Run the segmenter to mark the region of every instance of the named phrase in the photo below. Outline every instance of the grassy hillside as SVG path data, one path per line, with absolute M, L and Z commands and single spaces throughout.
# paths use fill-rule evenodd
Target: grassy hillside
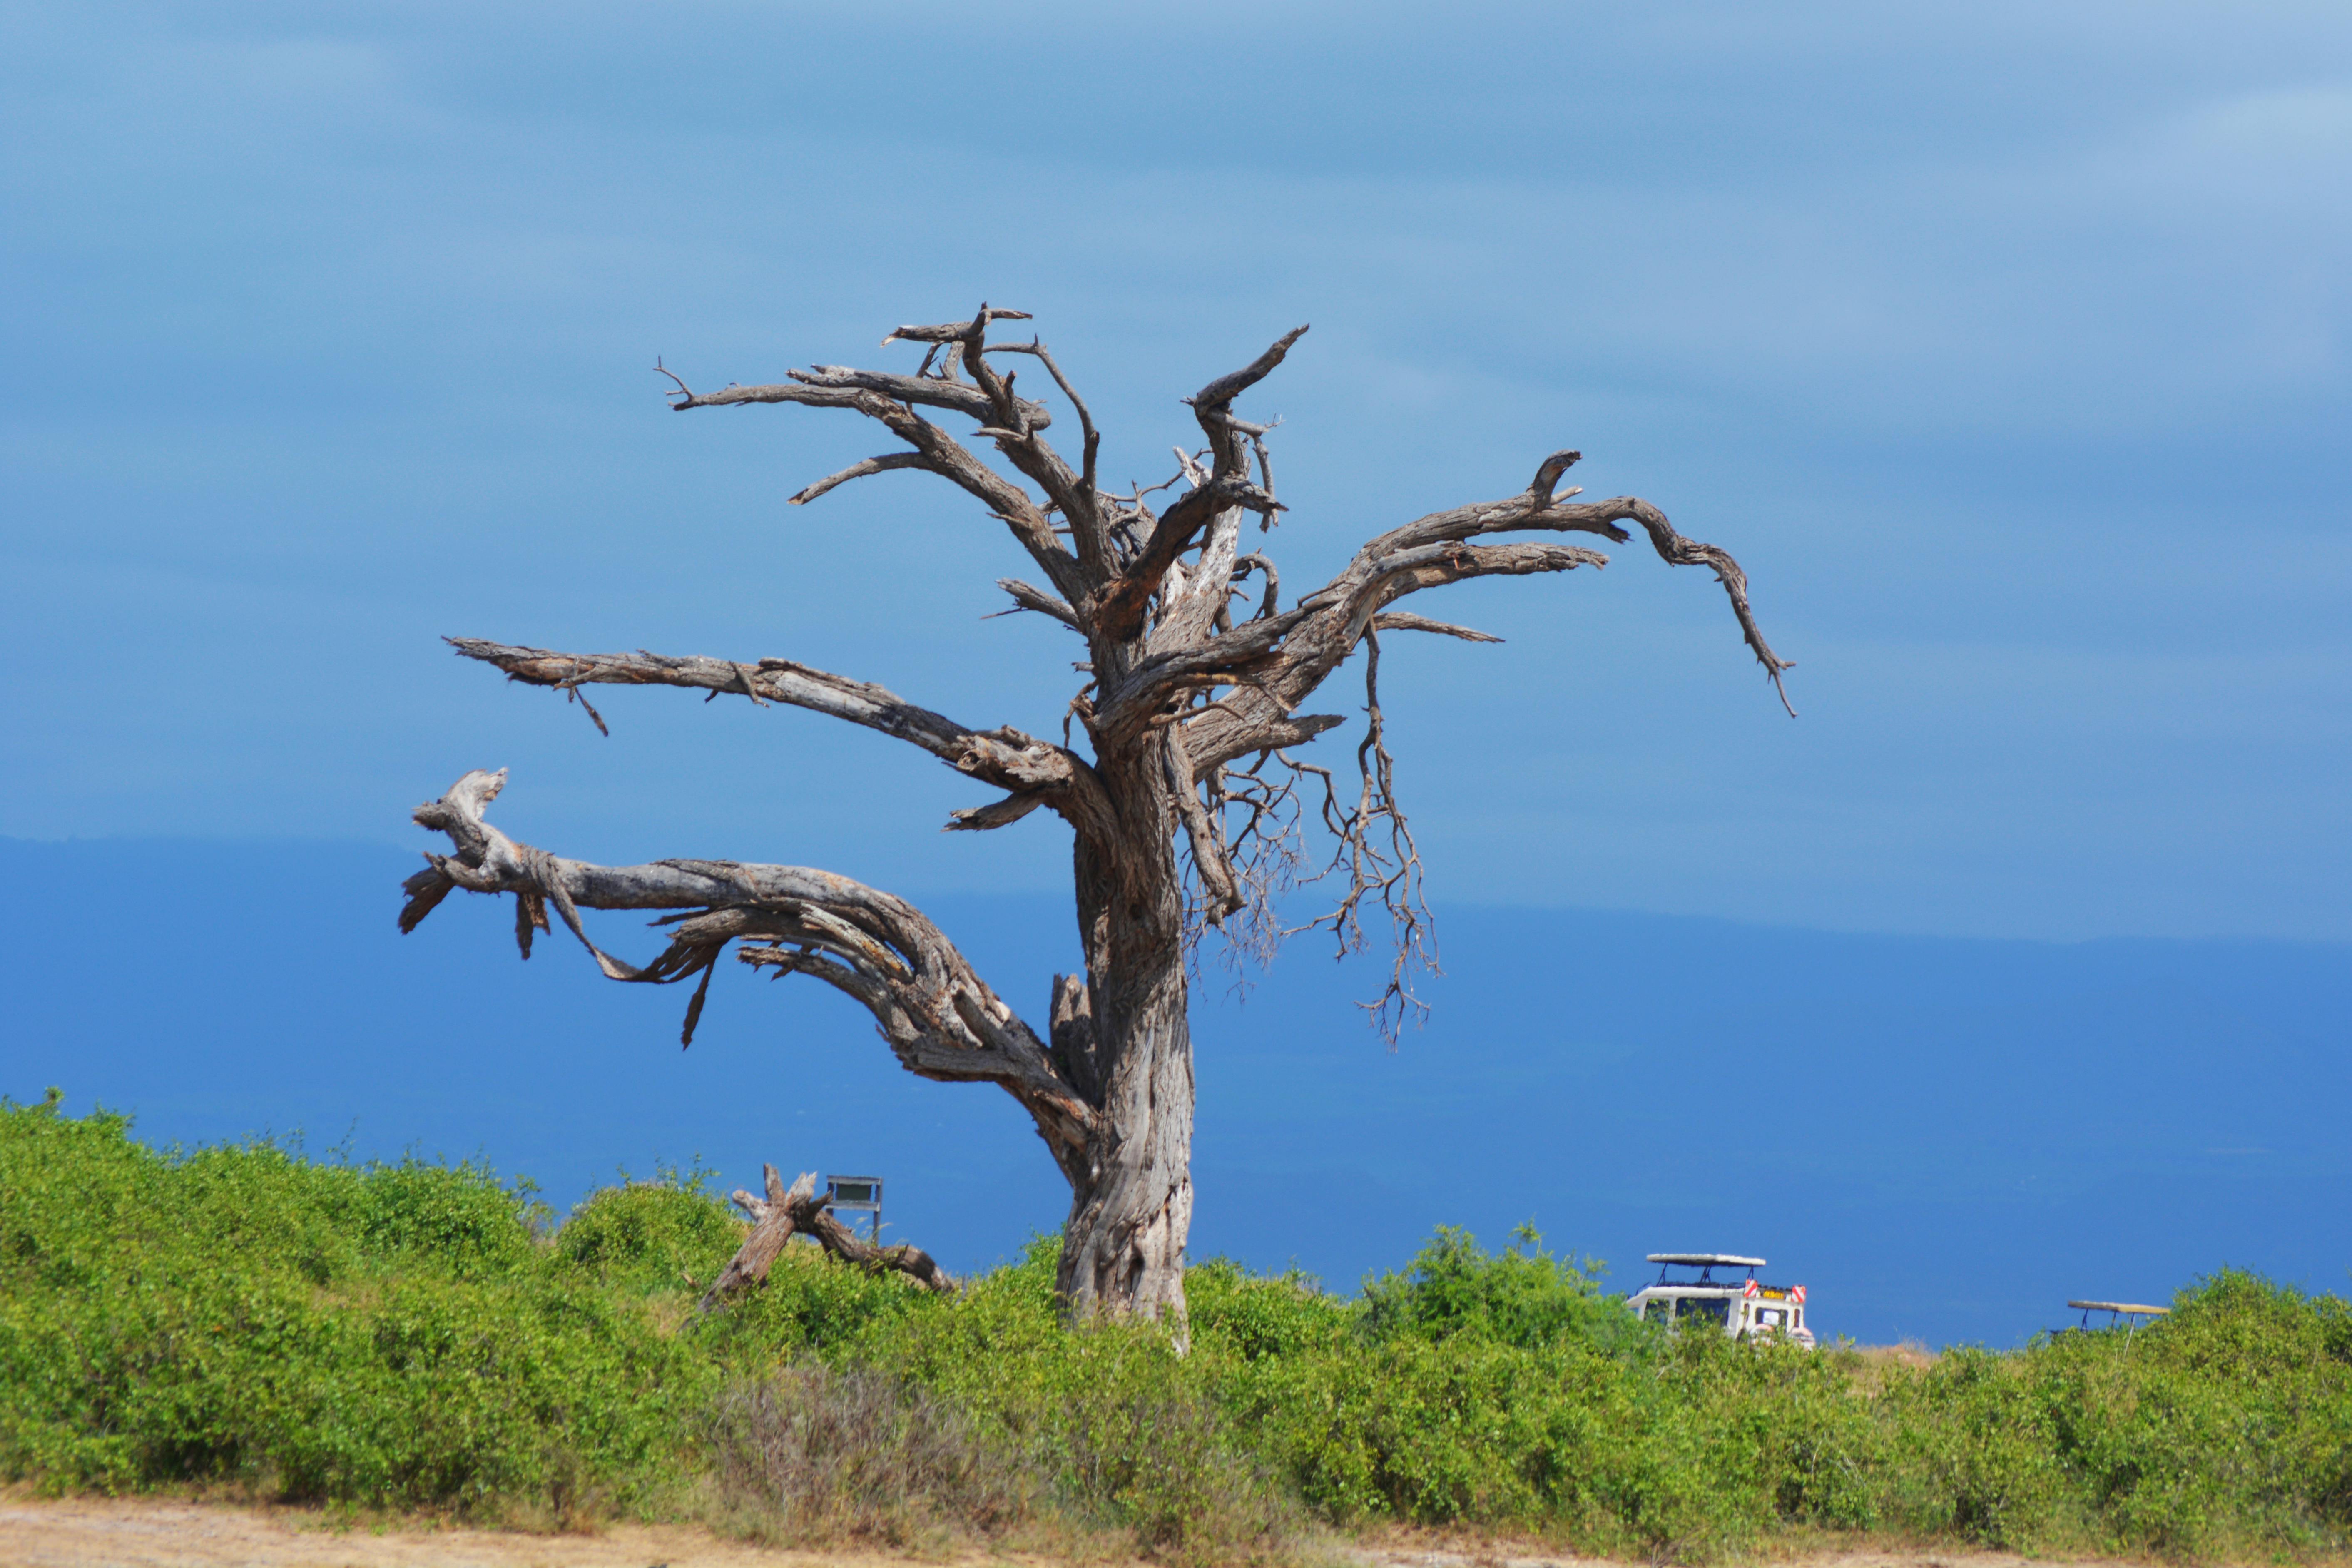
M 709 1321 L 690 1311 L 742 1234 L 721 1203 L 689 1181 L 607 1188 L 555 1226 L 527 1193 L 469 1166 L 320 1163 L 267 1142 L 163 1153 L 132 1141 L 123 1119 L 0 1102 L 0 1473 L 58 1489 L 209 1486 L 367 1508 L 442 1510 L 525 1523 L 572 1523 L 615 1513 L 699 1518 L 772 1539 L 1085 1536 L 1198 1563 L 1287 1555 L 1315 1528 L 1458 1521 L 1644 1554 L 1707 1557 L 1788 1531 L 1896 1531 L 2013 1547 L 2152 1551 L 2182 1557 L 2340 1552 L 2352 1531 L 2352 1309 L 2237 1274 L 2219 1273 L 2179 1296 L 2173 1317 L 2137 1335 L 2068 1334 L 2011 1354 L 1952 1352 L 1927 1366 L 1650 1331 L 1608 1300 L 1591 1273 L 1523 1237 L 1499 1254 L 1444 1231 L 1405 1268 L 1346 1299 L 1212 1262 L 1191 1271 L 1194 1349 L 1179 1359 L 1148 1326 L 1064 1330 L 1054 1314 L 1050 1243 L 944 1300 L 794 1247 L 760 1295 Z

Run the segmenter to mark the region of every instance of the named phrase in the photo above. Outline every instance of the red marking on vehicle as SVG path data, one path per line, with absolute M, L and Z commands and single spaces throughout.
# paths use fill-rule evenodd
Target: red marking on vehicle
M 1743 1297 L 1751 1300 L 1756 1299 L 1759 1293 L 1759 1288 L 1758 1282 L 1751 1278 L 1746 1281 L 1743 1289 Z
M 1790 1298 L 1793 1302 L 1801 1304 L 1804 1302 L 1806 1298 L 1805 1286 L 1798 1285 L 1791 1288 Z

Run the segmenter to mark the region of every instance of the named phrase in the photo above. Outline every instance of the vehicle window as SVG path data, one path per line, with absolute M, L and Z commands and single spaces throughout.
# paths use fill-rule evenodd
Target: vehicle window
M 1760 1326 L 1776 1329 L 1784 1325 L 1786 1314 L 1780 1309 L 1758 1309 L 1755 1319 Z
M 1664 1324 L 1671 1319 L 1672 1303 L 1669 1299 L 1652 1299 L 1644 1304 L 1643 1316 L 1647 1321 Z
M 1682 1315 L 1686 1318 L 1695 1317 L 1707 1318 L 1719 1326 L 1728 1326 L 1730 1301 L 1721 1299 L 1686 1298 L 1681 1301 Z

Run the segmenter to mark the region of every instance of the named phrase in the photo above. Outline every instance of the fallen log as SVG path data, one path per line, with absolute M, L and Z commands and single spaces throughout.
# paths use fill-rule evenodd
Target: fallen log
M 698 1305 L 698 1311 L 707 1314 L 724 1306 L 730 1298 L 763 1284 L 775 1260 L 794 1234 L 806 1235 L 836 1258 L 871 1272 L 898 1271 L 934 1292 L 951 1293 L 958 1284 L 929 1254 L 909 1244 L 881 1247 L 861 1240 L 827 1210 L 832 1198 L 815 1192 L 815 1173 L 805 1173 L 787 1190 L 775 1165 L 763 1165 L 765 1197 L 738 1188 L 731 1200 L 751 1218 L 754 1227 Z

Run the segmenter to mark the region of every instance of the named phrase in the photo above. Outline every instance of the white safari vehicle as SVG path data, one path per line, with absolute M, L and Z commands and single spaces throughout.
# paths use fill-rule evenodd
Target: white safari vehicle
M 1626 1298 L 1629 1308 L 1643 1320 L 1668 1327 L 1706 1324 L 1738 1338 L 1784 1337 L 1813 1349 L 1816 1338 L 1806 1325 L 1806 1287 L 1764 1285 L 1755 1272 L 1767 1265 L 1764 1258 L 1719 1254 L 1652 1254 L 1646 1260 L 1662 1268 L 1657 1281 Z M 1676 1279 L 1676 1269 L 1695 1272 Z

